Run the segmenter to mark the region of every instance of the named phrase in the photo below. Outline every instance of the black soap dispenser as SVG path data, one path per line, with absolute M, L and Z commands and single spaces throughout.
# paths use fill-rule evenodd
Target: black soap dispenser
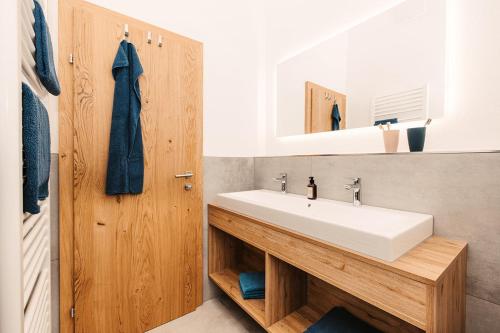
M 310 176 L 312 177 L 309 177 L 309 183 L 307 186 L 307 198 L 311 200 L 316 200 L 317 198 L 317 186 L 314 181 L 314 177 Z

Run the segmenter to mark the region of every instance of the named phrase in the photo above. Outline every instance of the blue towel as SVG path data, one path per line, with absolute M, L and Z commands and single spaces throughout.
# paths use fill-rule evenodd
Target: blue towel
M 374 122 L 374 126 L 377 126 L 381 124 L 384 125 L 389 122 L 391 124 L 396 124 L 398 123 L 398 119 L 396 118 L 389 118 L 391 119 L 378 120 Z
M 240 273 L 239 278 L 240 288 L 244 299 L 260 299 L 264 298 L 265 294 L 265 276 L 264 272 L 243 272 L 245 273 Z
M 264 299 L 265 297 L 265 293 L 263 290 L 262 292 L 248 293 L 241 293 L 244 300 L 245 299 Z
M 345 309 L 341 307 L 336 307 L 323 316 L 320 320 L 308 328 L 304 333 L 375 333 L 382 333 L 382 332 L 354 316 Z
M 106 194 L 110 195 L 121 194 L 138 194 L 143 192 L 144 166 L 142 132 L 140 119 L 141 105 L 139 78 L 143 71 L 137 52 L 133 44 L 123 40 L 120 45 L 112 67 L 112 72 L 115 82 L 114 96 L 109 148 L 106 185 Z
M 34 27 L 35 33 L 35 44 L 36 50 L 35 54 L 36 70 L 38 76 L 41 82 L 47 90 L 47 91 L 56 96 L 60 94 L 61 91 L 54 63 L 53 55 L 53 51 L 50 33 L 45 18 L 43 11 L 38 1 L 34 1 L 35 8 L 34 8 L 33 12 L 35 19 Z
M 331 116 L 332 120 L 332 131 L 335 131 L 340 129 L 341 116 L 339 111 L 338 104 L 336 103 L 334 103 Z
M 36 214 L 40 212 L 40 208 L 38 205 L 38 200 L 44 200 L 48 195 L 48 184 L 50 172 L 50 133 L 49 120 L 47 111 L 41 102 L 28 85 L 22 83 L 22 131 L 23 153 L 23 174 L 24 178 L 23 189 L 23 211 L 29 213 Z
M 248 293 L 250 292 L 244 293 L 242 293 L 244 299 L 261 299 L 265 297 L 265 291 L 259 291 L 261 292 L 256 292 Z

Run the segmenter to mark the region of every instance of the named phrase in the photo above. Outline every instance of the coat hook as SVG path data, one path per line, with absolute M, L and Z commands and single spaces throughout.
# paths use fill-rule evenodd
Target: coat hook
M 147 43 L 150 44 L 152 43 L 152 33 L 149 31 L 148 30 L 147 37 Z
M 128 38 L 129 37 L 129 33 L 128 24 L 124 24 L 124 34 L 125 38 Z
M 162 37 L 163 36 L 159 35 L 158 40 L 158 46 L 161 47 L 162 47 L 163 43 L 162 42 Z

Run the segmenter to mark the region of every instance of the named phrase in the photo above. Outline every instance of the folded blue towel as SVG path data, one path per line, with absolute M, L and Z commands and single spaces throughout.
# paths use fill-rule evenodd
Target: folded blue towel
M 308 328 L 305 333 L 377 333 L 382 333 L 382 332 L 354 316 L 345 309 L 341 307 L 336 307 L 323 316 L 320 320 Z
M 239 278 L 240 288 L 244 299 L 260 299 L 265 297 L 265 276 L 264 272 L 244 272 L 239 274 Z
M 240 283 L 240 288 L 243 299 L 264 299 L 265 297 L 265 291 L 255 292 L 249 293 L 251 292 L 244 293 L 241 289 L 241 285 Z
M 398 118 L 392 118 L 388 119 L 378 120 L 374 122 L 374 126 L 377 126 L 381 124 L 383 125 L 387 123 L 393 124 L 397 124 L 398 122 Z
M 247 300 L 252 299 L 265 299 L 265 294 L 253 295 L 242 294 L 243 299 Z
M 23 188 L 23 211 L 29 213 L 36 214 L 40 212 L 40 208 L 38 205 L 38 200 L 44 200 L 48 195 L 48 184 L 50 172 L 50 131 L 48 113 L 42 103 L 30 88 L 29 86 L 23 83 L 22 86 L 22 121 L 23 161 L 24 165 L 23 172 L 24 179 Z
M 106 187 L 106 194 L 110 195 L 121 194 L 142 194 L 144 174 L 144 163 L 142 133 L 140 117 L 141 106 L 139 78 L 143 71 L 137 52 L 133 44 L 123 40 L 120 45 L 112 67 L 112 72 L 115 82 L 111 129 L 109 147 Z
M 36 50 L 35 54 L 36 70 L 38 76 L 41 82 L 50 93 L 56 96 L 61 93 L 60 86 L 55 68 L 53 56 L 53 51 L 50 33 L 48 27 L 43 11 L 38 1 L 34 0 L 35 7 L 33 11 L 35 19 L 34 27 L 35 35 L 35 44 Z
M 256 290 L 254 291 L 246 291 L 245 294 L 250 295 L 263 295 L 265 292 L 265 290 Z M 240 289 L 242 289 L 241 284 L 240 282 Z

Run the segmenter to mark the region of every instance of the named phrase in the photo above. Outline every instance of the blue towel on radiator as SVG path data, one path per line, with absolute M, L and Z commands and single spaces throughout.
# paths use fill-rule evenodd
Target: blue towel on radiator
M 34 27 L 35 33 L 35 46 L 36 50 L 35 54 L 36 70 L 38 76 L 41 82 L 47 90 L 50 93 L 56 96 L 61 93 L 60 86 L 55 68 L 53 56 L 53 51 L 50 33 L 45 18 L 43 11 L 38 1 L 34 1 L 35 8 L 34 8 L 33 12 L 35 19 Z
M 38 200 L 44 200 L 48 195 L 48 186 L 50 171 L 50 130 L 48 114 L 42 103 L 30 88 L 29 86 L 23 83 L 22 86 L 22 131 L 23 153 L 23 211 L 33 214 L 40 213 L 40 208 L 38 205 Z
M 111 129 L 110 136 L 106 185 L 106 194 L 110 195 L 123 194 L 142 194 L 144 174 L 144 163 L 142 133 L 140 117 L 141 107 L 141 100 L 139 78 L 144 72 L 137 53 L 133 44 L 123 40 L 120 45 L 112 67 L 112 72 L 115 82 Z
M 308 328 L 304 333 L 382 333 L 382 332 L 354 316 L 345 309 L 341 307 L 336 307 L 323 316 L 320 320 Z
M 265 276 L 264 272 L 243 272 L 245 273 L 240 273 L 239 278 L 240 288 L 244 299 L 261 299 L 265 297 Z

